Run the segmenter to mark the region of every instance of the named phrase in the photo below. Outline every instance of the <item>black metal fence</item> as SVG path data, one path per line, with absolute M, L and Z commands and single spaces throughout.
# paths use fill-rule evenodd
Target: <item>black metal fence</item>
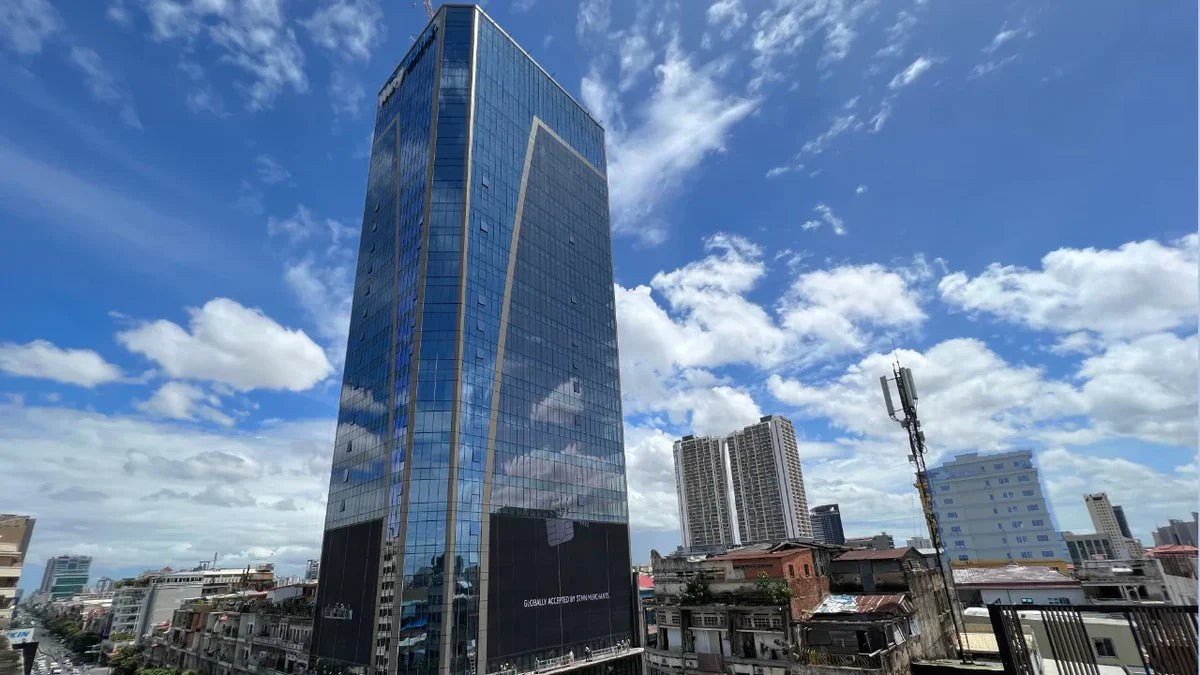
M 1197 675 L 1197 606 L 1137 605 L 1070 606 L 1058 605 L 993 605 L 988 606 L 992 626 L 1006 672 L 1021 675 L 1035 675 L 1035 669 L 1022 625 L 1020 613 L 1033 612 L 1039 613 L 1047 644 L 1038 644 L 1041 655 L 1055 660 L 1060 675 L 1099 675 L 1097 647 L 1083 617 L 1085 613 L 1125 619 L 1147 675 Z M 1101 658 L 1115 655 L 1099 654 Z

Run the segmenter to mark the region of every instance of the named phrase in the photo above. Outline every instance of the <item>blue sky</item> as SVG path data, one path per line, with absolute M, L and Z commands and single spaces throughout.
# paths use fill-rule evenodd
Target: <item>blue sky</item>
M 881 410 L 876 380 L 895 356 L 915 370 L 933 459 L 975 449 L 1034 448 L 1060 528 L 1089 531 L 1082 493 L 1106 489 L 1147 543 L 1152 526 L 1197 509 L 1196 7 L 1192 4 L 879 2 L 875 0 L 733 0 L 654 4 L 491 0 L 484 8 L 606 126 L 635 559 L 679 543 L 669 446 L 684 433 L 723 433 L 772 412 L 796 422 L 810 503 L 840 502 L 848 534 L 914 534 L 917 520 L 903 438 Z M 0 8 L 0 282 L 6 290 L 0 327 L 0 458 L 9 469 L 0 509 L 38 515 L 32 561 L 65 551 L 93 554 L 99 571 L 119 573 L 222 556 L 223 561 L 274 560 L 287 572 L 317 555 L 375 93 L 426 21 L 419 4 L 370 0 L 108 0 L 94 4 L 20 0 Z

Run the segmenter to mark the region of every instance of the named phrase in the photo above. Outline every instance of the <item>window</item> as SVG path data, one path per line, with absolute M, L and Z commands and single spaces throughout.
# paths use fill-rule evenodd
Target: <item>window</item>
M 958 556 L 958 560 L 963 561 L 967 561 L 969 560 L 969 556 L 964 554 L 965 555 L 960 555 Z
M 1014 497 L 1014 493 L 1012 492 L 1003 492 L 1001 496 L 1005 499 L 1010 499 Z
M 1030 480 L 1030 476 L 1028 475 L 1021 475 L 1019 476 L 1018 477 L 1018 482 L 1029 482 Z
M 1034 495 L 1034 491 L 1032 490 L 1027 489 L 1022 491 L 1023 496 L 1029 497 Z
M 949 505 L 954 503 L 952 498 L 944 498 L 943 500 L 943 504 L 945 505 Z
M 1039 509 L 1039 505 L 1037 504 L 1030 504 L 1028 505 L 1027 506 L 1027 511 L 1038 511 Z
M 580 393 L 581 389 L 581 387 L 580 382 L 576 379 L 577 380 L 573 380 L 573 389 L 574 393 Z
M 1003 524 L 1001 523 L 997 523 L 997 528 L 999 529 L 1003 529 Z
M 1116 658 L 1116 656 L 1114 644 L 1111 638 L 1093 638 L 1092 642 L 1098 657 Z
M 809 564 L 805 563 L 803 567 L 804 576 L 806 577 L 810 576 L 810 569 Z
M 991 486 L 991 482 L 990 479 L 985 479 L 984 484 L 985 487 L 989 487 Z
M 1017 543 L 1026 543 L 1028 540 L 1028 536 L 1019 535 L 1015 537 L 1015 539 Z
M 950 488 L 948 485 L 940 485 L 939 487 L 939 491 L 944 492 L 948 492 Z
M 989 493 L 989 499 L 990 501 L 994 501 L 995 499 L 995 497 L 994 493 Z
M 1023 525 L 1023 521 L 1012 521 L 1010 525 L 1014 528 L 1021 528 Z
M 966 545 L 965 540 L 955 540 L 953 545 L 957 548 L 966 548 Z
M 788 563 L 788 576 L 794 578 L 795 576 L 795 572 L 793 564 Z
M 1020 557 L 1024 559 L 1028 559 L 1033 558 L 1033 553 L 1028 551 L 1024 551 L 1020 553 Z
M 344 469 L 343 476 L 343 481 L 344 483 L 348 483 L 349 479 L 349 469 L 347 468 L 348 469 Z
M 1010 478 L 1008 477 L 1002 477 L 998 479 L 998 483 L 1001 484 L 1009 484 L 1010 482 Z
M 484 232 L 489 232 L 489 226 L 486 220 L 481 219 L 479 223 L 479 229 Z
M 1030 525 L 1037 527 L 1042 526 L 1044 525 L 1044 521 L 1040 519 L 1036 520 L 1032 520 Z
M 1017 511 L 1018 507 L 1014 505 L 1011 505 L 1007 507 L 1007 512 L 1009 513 L 1013 513 Z
M 951 528 L 951 532 L 954 533 L 961 533 L 961 527 L 959 526 L 952 526 Z
M 1033 598 L 1027 598 L 1023 597 L 1022 599 L 1021 597 L 1021 604 L 1034 604 L 1034 602 Z
M 947 515 L 948 518 L 957 518 L 958 514 L 955 512 L 948 512 Z
M 1047 542 L 1050 540 L 1049 535 L 1043 535 L 1037 535 L 1037 540 L 1040 542 Z

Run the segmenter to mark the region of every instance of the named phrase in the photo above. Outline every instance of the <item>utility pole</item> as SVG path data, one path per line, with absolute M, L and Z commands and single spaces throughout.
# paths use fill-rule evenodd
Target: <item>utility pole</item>
M 880 382 L 889 417 L 899 423 L 907 432 L 910 448 L 909 462 L 915 466 L 916 478 L 915 487 L 920 498 L 931 542 L 938 560 L 937 568 L 946 591 L 954 626 L 956 644 L 959 658 L 965 663 L 971 662 L 970 652 L 964 648 L 963 637 L 965 631 L 952 572 L 948 573 L 949 561 L 943 558 L 944 548 L 933 506 L 933 497 L 925 460 L 925 436 L 917 415 L 917 392 L 910 368 L 900 367 L 897 362 L 893 367 L 893 377 L 881 376 Z M 899 411 L 894 406 L 888 381 L 895 382 L 901 406 Z M 903 417 L 897 417 L 898 411 Z

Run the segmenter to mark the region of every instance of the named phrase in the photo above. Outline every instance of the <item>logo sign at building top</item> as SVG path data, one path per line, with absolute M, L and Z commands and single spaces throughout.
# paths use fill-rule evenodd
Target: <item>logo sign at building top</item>
M 7 638 L 12 645 L 16 645 L 35 641 L 34 634 L 35 628 L 23 628 L 19 629 L 7 630 Z

